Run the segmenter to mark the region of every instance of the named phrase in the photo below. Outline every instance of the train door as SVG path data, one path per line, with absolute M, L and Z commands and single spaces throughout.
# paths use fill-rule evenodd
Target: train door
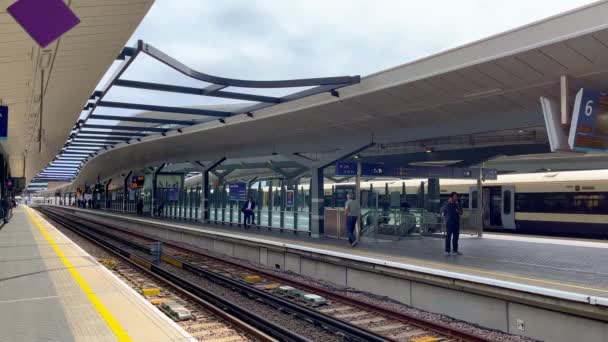
M 471 186 L 469 189 L 469 206 L 468 206 L 471 210 L 472 212 L 472 209 L 477 209 L 477 193 L 478 195 L 477 188 L 478 190 L 477 186 Z
M 502 219 L 502 191 L 500 186 L 496 187 L 489 187 L 489 227 L 502 227 L 503 224 Z
M 516 229 L 515 218 L 515 186 L 502 186 L 502 211 L 501 216 L 502 224 L 503 228 L 508 229 Z
M 487 187 L 483 187 L 482 199 L 483 217 L 483 227 L 490 227 L 492 226 L 491 221 L 492 216 L 491 213 L 491 189 Z

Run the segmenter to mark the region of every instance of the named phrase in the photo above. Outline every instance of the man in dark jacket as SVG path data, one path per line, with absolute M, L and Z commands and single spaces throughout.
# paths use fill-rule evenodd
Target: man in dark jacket
M 244 224 L 246 228 L 251 224 L 255 224 L 255 215 L 254 210 L 256 205 L 251 196 L 249 196 L 248 200 L 244 205 L 242 209 L 242 211 L 244 215 Z
M 458 243 L 460 228 L 460 217 L 462 214 L 462 210 L 458 203 L 457 192 L 452 192 L 449 197 L 447 203 L 442 207 L 441 211 L 444 217 L 445 217 L 446 227 L 445 254 L 448 255 L 462 255 L 462 253 L 458 251 Z
M 4 223 L 8 223 L 10 216 L 11 205 L 8 198 L 7 197 L 3 197 L 0 203 L 2 208 L 3 214 L 3 219 Z

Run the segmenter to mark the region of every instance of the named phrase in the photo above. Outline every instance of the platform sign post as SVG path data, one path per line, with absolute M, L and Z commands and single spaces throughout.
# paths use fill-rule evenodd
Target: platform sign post
M 608 93 L 602 92 L 598 90 L 583 88 L 577 93 L 575 100 L 571 125 L 568 139 L 568 143 L 570 148 L 577 151 L 596 152 L 608 152 Z
M 6 140 L 8 136 L 8 106 L 0 106 L 0 140 Z

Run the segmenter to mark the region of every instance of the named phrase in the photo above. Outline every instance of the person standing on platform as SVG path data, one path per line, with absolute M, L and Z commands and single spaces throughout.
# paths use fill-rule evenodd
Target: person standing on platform
M 11 206 L 8 198 L 6 196 L 2 198 L 1 203 L 0 203 L 2 208 L 3 214 L 3 219 L 4 223 L 8 223 L 9 222 Z
M 137 205 L 137 215 L 141 216 L 142 214 L 143 216 L 143 200 L 141 199 L 139 199 Z
M 348 240 L 352 247 L 355 247 L 358 242 L 355 235 L 356 224 L 360 213 L 360 208 L 359 201 L 352 198 L 354 197 L 352 193 L 347 193 L 347 201 L 345 207 L 345 212 L 346 224 L 348 236 Z
M 255 215 L 254 210 L 256 205 L 251 196 L 249 196 L 248 200 L 245 204 L 242 209 L 242 211 L 244 215 L 244 223 L 246 229 L 249 225 L 250 224 L 255 224 Z
M 452 192 L 449 197 L 447 203 L 441 208 L 441 212 L 445 218 L 446 226 L 445 251 L 446 256 L 453 255 L 463 255 L 458 249 L 458 244 L 460 229 L 460 217 L 463 212 L 458 203 L 457 192 Z

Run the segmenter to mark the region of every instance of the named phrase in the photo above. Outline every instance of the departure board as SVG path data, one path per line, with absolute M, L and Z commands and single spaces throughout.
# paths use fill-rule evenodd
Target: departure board
M 574 105 L 572 121 L 568 141 L 570 148 L 574 150 L 585 151 L 597 151 L 604 152 L 608 151 L 608 93 L 602 92 L 598 90 L 583 88 L 577 94 Z

